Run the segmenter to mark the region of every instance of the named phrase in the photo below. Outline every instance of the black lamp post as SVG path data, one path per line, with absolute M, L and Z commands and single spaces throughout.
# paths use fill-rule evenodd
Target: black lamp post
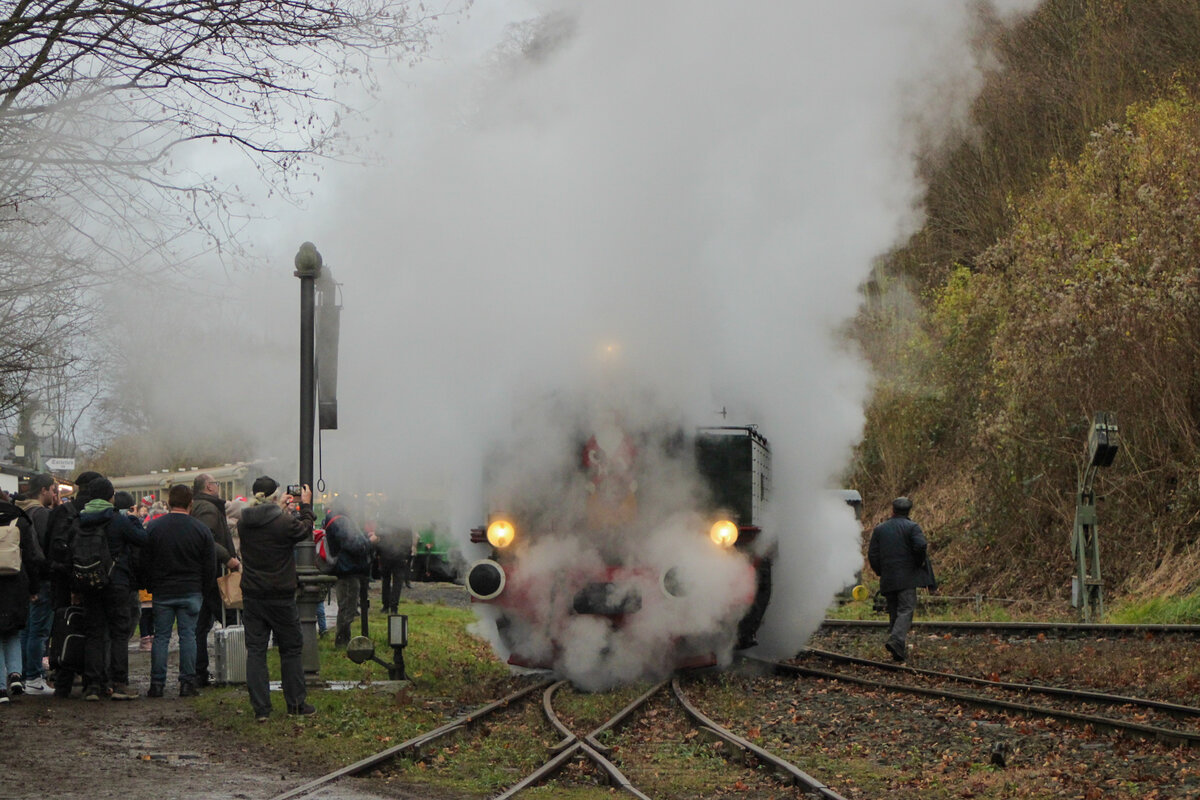
M 315 301 L 316 281 L 322 274 L 323 262 L 320 253 L 310 241 L 300 246 L 294 260 L 296 269 L 294 275 L 301 280 L 300 313 L 300 432 L 299 479 L 301 484 L 313 487 L 313 462 L 316 397 L 315 332 Z M 311 539 L 299 543 L 296 548 L 298 583 L 297 602 L 303 638 L 302 661 L 307 680 L 319 680 L 320 663 L 315 609 L 336 578 L 321 574 L 316 565 L 315 542 Z

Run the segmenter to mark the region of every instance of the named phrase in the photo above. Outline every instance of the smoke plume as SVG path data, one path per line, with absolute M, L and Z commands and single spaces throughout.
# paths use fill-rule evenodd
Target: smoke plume
M 465 536 L 485 519 L 484 455 L 508 442 L 510 481 L 568 488 L 562 470 L 576 458 L 568 429 L 606 405 L 620 409 L 625 426 L 755 424 L 771 443 L 774 471 L 767 534 L 778 546 L 773 598 L 760 639 L 765 655 L 792 654 L 814 630 L 834 595 L 862 565 L 862 531 L 840 498 L 832 495 L 861 431 L 871 376 L 839 331 L 855 314 L 873 262 L 919 227 L 922 187 L 914 171 L 916 147 L 960 131 L 987 61 L 972 43 L 983 14 L 1006 20 L 1035 6 L 1033 0 L 985 3 L 641 2 L 480 3 L 445 39 L 437 61 L 397 77 L 373 113 L 375 168 L 330 171 L 311 214 L 280 227 L 279 265 L 305 240 L 315 241 L 344 288 L 340 375 L 341 430 L 324 434 L 324 472 L 337 487 L 390 492 L 420 514 L 445 518 L 469 560 L 482 554 Z M 676 500 L 691 490 L 687 476 L 675 476 L 645 558 L 685 552 Z M 569 634 L 564 670 L 590 683 L 605 631 L 583 618 Z M 538 549 L 550 568 L 584 565 L 597 556 L 566 538 Z M 609 670 L 620 678 L 646 672 L 647 646 L 612 654 Z M 287 320 L 293 298 L 283 289 L 270 307 Z M 546 404 L 565 403 L 571 425 L 562 425 Z M 718 610 L 686 625 L 710 628 Z M 707 580 L 737 582 L 714 569 Z M 618 368 L 599 365 L 616 352 Z M 659 631 L 634 632 L 652 642 Z

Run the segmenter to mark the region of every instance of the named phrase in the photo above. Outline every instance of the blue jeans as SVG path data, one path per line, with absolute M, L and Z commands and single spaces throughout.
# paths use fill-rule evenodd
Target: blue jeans
M 179 679 L 182 684 L 195 682 L 196 646 L 196 630 L 203 596 L 199 592 L 182 596 L 167 598 L 153 597 L 154 626 L 155 636 L 151 652 L 151 685 L 165 685 L 167 676 L 167 660 L 172 629 L 177 623 L 179 638 Z
M 6 689 L 8 685 L 4 682 L 8 675 L 15 673 L 20 674 L 22 670 L 22 656 L 19 632 L 14 632 L 7 634 L 0 634 L 0 689 Z
M 26 627 L 21 631 L 20 636 L 24 664 L 23 679 L 27 681 L 42 677 L 42 662 L 53 619 L 53 608 L 50 583 L 47 579 L 39 584 L 37 598 L 30 603 Z

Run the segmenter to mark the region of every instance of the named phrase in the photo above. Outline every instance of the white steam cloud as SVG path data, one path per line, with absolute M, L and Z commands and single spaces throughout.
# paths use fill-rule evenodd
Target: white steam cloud
M 440 62 L 417 71 L 384 98 L 373 125 L 394 134 L 375 143 L 384 167 L 330 175 L 313 215 L 284 231 L 278 263 L 286 263 L 302 240 L 315 241 L 344 288 L 340 375 L 341 430 L 324 434 L 324 472 L 335 488 L 388 491 L 405 499 L 414 513 L 445 516 L 471 558 L 480 554 L 464 538 L 483 519 L 482 456 L 548 396 L 592 401 L 621 386 L 650 398 L 654 416 L 636 419 L 638 403 L 620 398 L 629 426 L 669 420 L 684 426 L 756 423 L 773 447 L 773 488 L 768 531 L 779 543 L 772 603 L 759 638 L 766 655 L 790 655 L 812 634 L 834 594 L 862 564 L 860 527 L 832 493 L 860 434 L 870 383 L 864 364 L 837 332 L 856 312 L 872 263 L 918 228 L 922 188 L 913 170 L 916 145 L 962 127 L 965 110 L 981 81 L 981 56 L 970 46 L 981 9 L 1005 18 L 1034 8 L 1034 0 L 989 3 L 657 2 L 617 0 L 604 3 L 481 3 L 447 38 Z M 571 460 L 563 429 L 534 427 L 514 468 L 526 473 Z M 564 661 L 568 673 L 587 676 L 605 642 L 595 620 L 580 618 Z M 608 665 L 620 677 L 641 675 L 658 631 L 649 631 Z M 526 23 L 544 13 L 555 22 L 526 56 L 513 46 L 511 23 Z M 538 552 L 550 564 L 577 567 L 595 556 L 564 540 Z M 602 345 L 619 347 L 623 377 L 606 382 L 593 371 Z M 662 559 L 684 552 L 668 516 L 648 555 Z M 293 291 L 282 279 L 274 307 L 294 320 Z M 279 403 L 290 408 L 292 393 L 284 383 Z M 293 443 L 268 443 L 288 455 Z

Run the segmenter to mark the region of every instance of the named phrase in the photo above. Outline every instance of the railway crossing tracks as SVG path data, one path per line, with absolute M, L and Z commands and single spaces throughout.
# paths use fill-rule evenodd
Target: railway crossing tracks
M 445 736 L 466 730 L 516 703 L 526 701 L 541 690 L 542 711 L 546 721 L 562 739 L 548 748 L 549 754 L 545 762 L 497 796 L 494 800 L 507 800 L 530 788 L 546 781 L 575 761 L 586 758 L 602 772 L 607 783 L 640 800 L 652 800 L 620 769 L 613 756 L 613 748 L 600 741 L 602 737 L 642 711 L 649 702 L 669 686 L 670 695 L 695 726 L 707 736 L 725 743 L 727 752 L 738 754 L 738 761 L 750 769 L 767 768 L 782 782 L 796 787 L 807 797 L 829 800 L 846 800 L 843 796 L 790 762 L 769 752 L 709 718 L 688 697 L 682 681 L 677 676 L 651 687 L 623 707 L 602 724 L 582 732 L 555 707 L 554 696 L 569 685 L 566 681 L 535 683 L 435 729 L 320 777 L 277 796 L 274 800 L 290 800 L 304 796 L 345 777 L 361 775 L 401 757 L 413 758 Z

